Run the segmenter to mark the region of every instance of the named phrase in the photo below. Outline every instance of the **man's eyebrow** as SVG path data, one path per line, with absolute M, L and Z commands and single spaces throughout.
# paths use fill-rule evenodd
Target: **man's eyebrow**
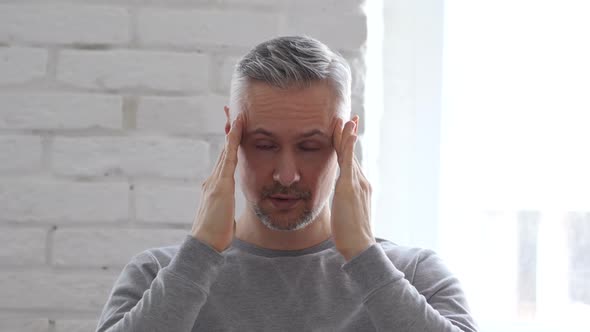
M 318 135 L 323 137 L 324 138 L 331 138 L 322 131 L 318 129 L 313 129 L 313 130 L 306 132 L 300 135 L 303 138 L 312 137 L 310 136 Z
M 317 135 L 324 137 L 322 138 L 330 138 L 329 136 L 322 131 L 318 129 L 314 129 L 307 132 L 301 134 L 299 137 L 304 138 L 305 138 L 311 137 Z M 262 128 L 258 128 L 248 133 L 249 135 L 260 134 L 271 137 L 275 138 L 275 135 L 271 132 Z
M 275 137 L 275 135 L 269 131 L 266 130 L 261 128 L 258 128 L 254 130 L 247 133 L 249 135 L 260 134 L 271 137 Z

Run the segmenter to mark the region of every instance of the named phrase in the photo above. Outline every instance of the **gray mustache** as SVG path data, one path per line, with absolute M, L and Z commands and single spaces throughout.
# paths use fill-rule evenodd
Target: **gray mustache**
M 311 191 L 300 190 L 295 188 L 287 187 L 283 186 L 279 184 L 275 184 L 270 188 L 263 188 L 262 197 L 265 198 L 278 194 L 293 196 L 298 199 L 302 199 L 307 200 L 311 197 Z

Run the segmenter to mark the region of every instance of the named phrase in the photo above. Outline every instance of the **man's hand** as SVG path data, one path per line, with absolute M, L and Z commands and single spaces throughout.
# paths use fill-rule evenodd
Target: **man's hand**
M 191 233 L 193 237 L 208 244 L 219 252 L 223 251 L 230 245 L 234 235 L 235 229 L 235 184 L 234 175 L 237 163 L 237 152 L 241 141 L 243 124 L 242 113 L 239 113 L 226 136 L 226 142 L 212 173 L 202 185 L 202 198 L 198 212 L 194 220 Z
M 353 257 L 360 253 L 376 242 L 372 233 L 370 222 L 371 194 L 372 190 L 370 184 L 363 174 L 360 166 L 354 155 L 354 148 L 357 138 L 355 131 L 356 122 L 348 121 L 342 128 L 343 120 L 338 118 L 333 135 L 333 143 L 337 153 L 340 170 L 340 174 L 336 183 L 331 214 L 331 221 L 332 233 L 336 248 L 344 257 L 348 261 Z M 355 116 L 357 123 L 359 116 Z

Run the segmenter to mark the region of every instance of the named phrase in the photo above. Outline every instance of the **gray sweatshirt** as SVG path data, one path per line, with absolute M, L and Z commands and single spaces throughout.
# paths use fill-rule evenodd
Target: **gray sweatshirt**
M 123 269 L 114 286 L 103 309 L 96 331 L 176 332 L 203 331 L 417 331 L 421 332 L 476 331 L 476 325 L 470 314 L 461 286 L 433 251 L 399 246 L 384 239 L 376 238 L 378 242 L 348 261 L 337 251 L 331 238 L 315 246 L 300 250 L 274 250 L 258 247 L 235 238 L 230 247 L 221 253 L 188 234 L 180 245 L 149 249 L 135 255 Z

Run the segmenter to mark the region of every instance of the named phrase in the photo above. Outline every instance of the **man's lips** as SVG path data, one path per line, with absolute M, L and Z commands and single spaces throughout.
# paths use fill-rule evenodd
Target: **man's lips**
M 290 200 L 294 200 L 299 198 L 296 196 L 286 195 L 280 194 L 276 194 L 278 195 L 273 195 L 269 197 L 272 199 L 277 199 Z
M 301 199 L 295 196 L 283 195 L 274 195 L 269 197 L 270 200 L 274 207 L 280 209 L 288 209 L 292 208 L 299 203 L 300 200 Z

